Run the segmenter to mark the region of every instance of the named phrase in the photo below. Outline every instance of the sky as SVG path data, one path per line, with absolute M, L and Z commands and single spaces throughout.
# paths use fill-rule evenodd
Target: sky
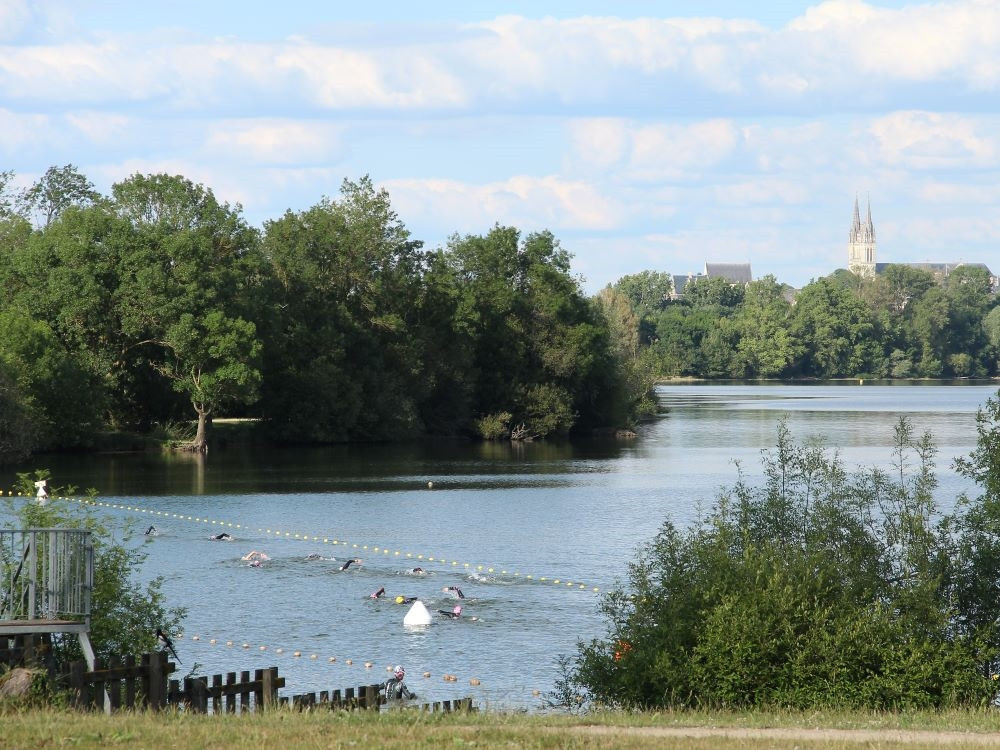
M 798 288 L 847 264 L 847 242 L 855 199 L 871 205 L 880 262 L 982 262 L 1000 272 L 1000 0 L 892 1 L 624 0 L 620 2 L 331 2 L 231 0 L 0 0 L 0 171 L 14 170 L 18 185 L 29 185 L 53 165 L 75 164 L 103 193 L 134 173 L 176 173 L 212 189 L 220 200 L 241 205 L 246 220 L 255 226 L 338 196 L 341 183 L 368 175 L 388 192 L 401 222 L 428 249 L 445 247 L 450 237 L 485 234 L 497 223 L 529 233 L 549 229 L 573 257 L 572 268 L 588 294 L 644 269 L 681 274 L 702 271 L 706 262 L 751 262 L 754 279 L 769 275 Z

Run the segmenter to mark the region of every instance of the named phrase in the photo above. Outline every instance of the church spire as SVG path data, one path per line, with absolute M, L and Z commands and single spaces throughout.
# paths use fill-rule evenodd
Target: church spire
M 859 199 L 856 193 L 848 247 L 848 270 L 862 276 L 874 276 L 876 268 L 876 246 L 874 226 L 871 213 L 870 196 L 866 201 L 866 221 L 862 224 L 860 213 Z

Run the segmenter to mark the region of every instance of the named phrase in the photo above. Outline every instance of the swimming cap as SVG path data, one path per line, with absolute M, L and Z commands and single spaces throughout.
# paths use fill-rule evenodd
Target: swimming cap
M 456 605 L 453 610 L 454 614 L 459 615 L 462 613 L 462 606 L 460 605 Z
M 397 603 L 403 603 L 404 599 L 403 595 L 398 595 L 395 599 L 396 604 Z
M 405 671 L 401 665 L 394 666 L 394 675 L 399 678 L 401 678 L 405 675 Z

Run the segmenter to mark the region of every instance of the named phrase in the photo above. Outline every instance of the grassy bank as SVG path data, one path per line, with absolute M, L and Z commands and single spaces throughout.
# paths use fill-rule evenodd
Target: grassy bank
M 470 715 L 423 714 L 415 712 L 387 712 L 371 715 L 326 712 L 300 713 L 284 710 L 262 715 L 197 716 L 176 713 L 103 715 L 51 710 L 0 711 L 0 748 L 155 748 L 159 747 L 259 749 L 267 747 L 321 748 L 395 748 L 415 750 L 468 747 L 551 748 L 784 748 L 904 747 L 916 750 L 946 745 L 951 748 L 1000 746 L 1000 713 L 994 711 L 904 714 L 824 713 L 768 713 L 738 714 L 707 712 L 637 714 L 609 713 L 580 717 L 485 713 Z

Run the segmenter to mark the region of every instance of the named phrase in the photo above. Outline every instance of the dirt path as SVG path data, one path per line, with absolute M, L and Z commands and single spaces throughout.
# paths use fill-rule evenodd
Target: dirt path
M 1000 733 L 975 733 L 908 730 L 867 730 L 788 728 L 731 728 L 699 727 L 625 727 L 588 725 L 573 727 L 570 731 L 584 734 L 647 737 L 678 738 L 709 738 L 713 737 L 739 739 L 822 741 L 836 741 L 852 743 L 916 743 L 944 745 L 958 744 L 1000 747 Z

